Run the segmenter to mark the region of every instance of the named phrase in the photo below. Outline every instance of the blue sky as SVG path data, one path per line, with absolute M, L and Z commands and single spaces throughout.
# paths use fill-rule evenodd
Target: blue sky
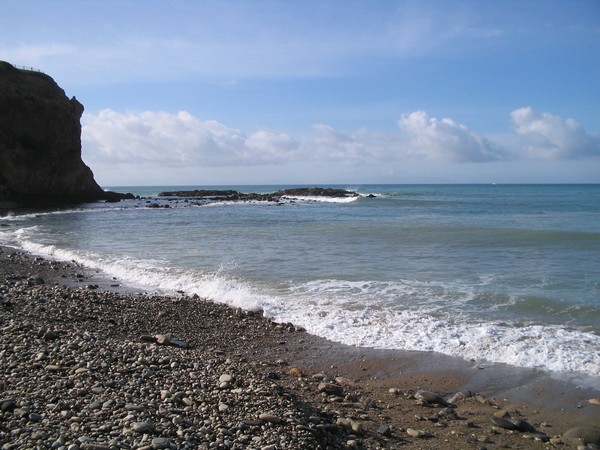
M 415 1 L 392 0 L 242 1 L 3 0 L 0 18 L 0 58 L 16 65 L 35 67 L 52 76 L 69 97 L 76 96 L 85 106 L 82 135 L 83 157 L 101 185 L 329 183 L 600 182 L 600 0 Z

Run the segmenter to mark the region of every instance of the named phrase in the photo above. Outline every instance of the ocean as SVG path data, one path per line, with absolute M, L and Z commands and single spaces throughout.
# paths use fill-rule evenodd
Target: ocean
M 131 192 L 144 198 L 113 203 L 96 203 L 63 210 L 0 217 L 0 243 L 52 258 L 76 261 L 132 287 L 167 293 L 181 291 L 240 308 L 260 311 L 277 322 L 291 322 L 318 336 L 355 346 L 439 352 L 484 364 L 499 363 L 540 369 L 557 376 L 599 384 L 600 380 L 600 185 L 337 185 L 362 194 L 352 199 L 312 198 L 289 199 L 282 204 L 256 202 L 199 204 L 195 201 L 155 198 L 160 191 L 188 189 L 234 189 L 243 192 L 271 192 L 290 186 L 202 186 L 106 187 L 117 192 Z M 167 208 L 151 207 L 153 203 L 171 206 Z

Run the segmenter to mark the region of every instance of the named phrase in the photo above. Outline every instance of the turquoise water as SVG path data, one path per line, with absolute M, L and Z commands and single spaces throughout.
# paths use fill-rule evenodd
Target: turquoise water
M 339 185 L 363 194 L 353 201 L 333 202 L 322 199 L 300 199 L 280 205 L 265 203 L 224 203 L 196 206 L 191 202 L 151 198 L 111 204 L 101 203 L 60 212 L 0 218 L 0 242 L 62 259 L 74 259 L 144 289 L 181 290 L 235 306 L 260 310 L 276 320 L 298 324 L 315 334 L 352 345 L 434 351 L 482 361 L 498 362 L 600 378 L 600 185 Z M 182 189 L 174 186 L 110 189 L 153 198 L 160 191 Z M 248 192 L 273 192 L 283 186 L 218 186 Z M 169 204 L 171 208 L 148 208 L 148 201 Z

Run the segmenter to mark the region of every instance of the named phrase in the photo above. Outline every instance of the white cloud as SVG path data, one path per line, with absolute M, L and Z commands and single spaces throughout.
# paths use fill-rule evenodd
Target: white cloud
M 528 158 L 553 160 L 564 159 L 581 159 L 600 155 L 600 137 L 587 134 L 581 125 L 573 119 L 566 119 L 547 113 L 537 113 L 529 106 L 512 111 L 511 116 L 513 129 L 524 141 L 526 154 Z
M 251 172 L 259 178 L 271 173 L 301 175 L 297 168 L 308 177 L 320 173 L 334 178 L 347 174 L 396 174 L 415 166 L 423 173 L 436 167 L 480 171 L 483 162 L 507 163 L 523 161 L 523 157 L 516 146 L 509 152 L 462 124 L 448 118 L 438 119 L 429 117 L 425 111 L 416 111 L 402 115 L 398 122 L 401 132 L 374 131 L 365 129 L 345 132 L 324 124 L 314 125 L 312 134 L 299 137 L 263 129 L 249 133 L 213 120 L 202 120 L 185 111 L 174 113 L 148 111 L 125 114 L 107 108 L 96 114 L 85 113 L 83 117 L 82 141 L 85 160 L 105 177 L 119 173 L 152 173 L 152 179 L 157 180 L 164 174 L 202 173 L 204 178 L 237 174 L 237 179 L 249 179 Z M 529 108 L 523 108 L 512 112 L 514 131 L 527 141 L 527 156 L 539 165 L 541 161 L 562 158 L 581 158 L 600 153 L 600 139 L 590 136 L 574 120 L 565 120 L 549 114 L 536 114 Z
M 106 162 L 133 164 L 148 163 L 173 167 L 181 167 L 197 165 L 208 166 L 249 165 L 267 162 L 273 164 L 288 160 L 293 157 L 298 144 L 289 135 L 261 130 L 249 135 L 237 129 L 226 126 L 216 121 L 203 121 L 184 111 L 175 114 L 148 111 L 137 114 L 123 114 L 107 109 L 97 114 L 83 114 L 82 145 L 91 160 Z
M 401 129 L 406 133 L 409 138 L 405 152 L 412 157 L 423 157 L 427 159 L 437 161 L 470 162 L 480 162 L 504 159 L 503 151 L 499 147 L 480 135 L 472 131 L 466 126 L 448 118 L 441 119 L 431 118 L 423 111 L 416 111 L 411 113 L 402 115 L 398 123 Z

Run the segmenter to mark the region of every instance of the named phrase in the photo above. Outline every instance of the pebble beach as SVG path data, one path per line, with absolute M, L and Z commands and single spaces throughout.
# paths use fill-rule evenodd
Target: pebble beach
M 573 387 L 546 377 L 502 368 L 478 368 L 468 363 L 421 353 L 379 351 L 347 347 L 318 338 L 291 324 L 276 324 L 260 314 L 231 308 L 196 297 L 138 292 L 71 262 L 49 260 L 9 248 L 0 248 L 0 442 L 2 450 L 24 449 L 93 450 L 134 449 L 396 449 L 485 449 L 600 448 L 600 395 L 596 389 Z

